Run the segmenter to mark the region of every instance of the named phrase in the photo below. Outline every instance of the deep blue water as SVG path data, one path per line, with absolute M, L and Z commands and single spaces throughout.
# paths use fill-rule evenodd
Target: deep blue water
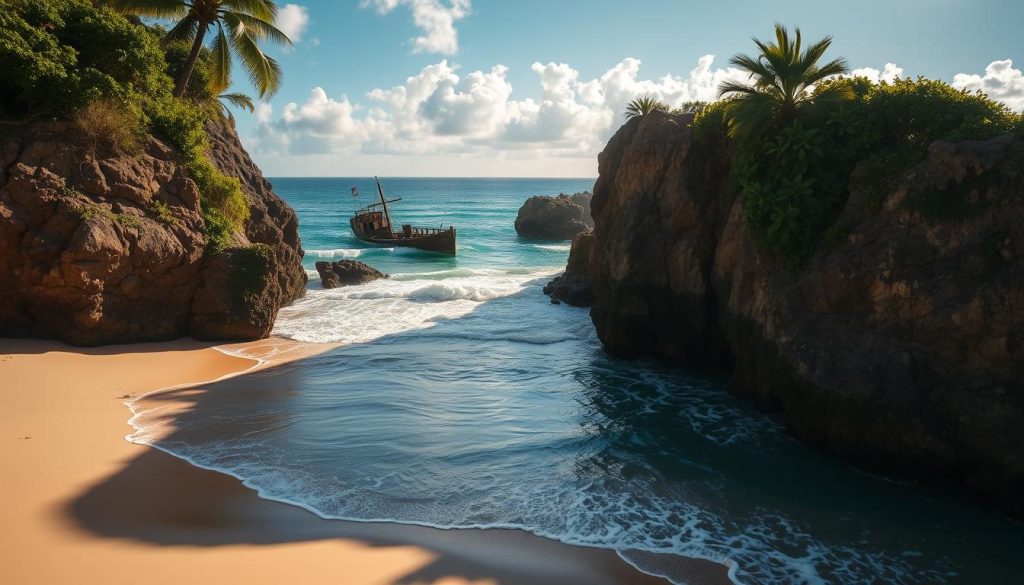
M 326 354 L 216 384 L 196 408 L 177 417 L 177 431 L 158 445 L 203 465 L 230 471 L 268 497 L 297 503 L 325 517 L 408 522 L 445 527 L 516 527 L 566 542 L 616 549 L 628 560 L 644 565 L 636 550 L 701 556 L 730 562 L 737 583 L 1012 583 L 1019 577 L 1014 563 L 1024 550 L 1024 529 L 958 492 L 887 480 L 858 470 L 788 438 L 778 421 L 729 396 L 723 374 L 672 369 L 652 362 L 615 360 L 602 353 L 585 309 L 551 305 L 539 288 L 565 265 L 568 243 L 519 240 L 512 227 L 517 207 L 530 195 L 589 190 L 589 180 L 393 179 L 383 182 L 388 195 L 404 197 L 392 210 L 397 223 L 458 226 L 460 250 L 455 258 L 405 250 L 368 248 L 352 238 L 346 221 L 355 205 L 348 188 L 356 183 L 368 203 L 373 182 L 365 179 L 275 179 L 275 190 L 299 212 L 307 269 L 317 260 L 356 257 L 393 276 L 364 286 L 323 291 L 314 277 L 307 298 L 282 311 L 274 332 L 303 341 L 344 341 L 345 345 Z

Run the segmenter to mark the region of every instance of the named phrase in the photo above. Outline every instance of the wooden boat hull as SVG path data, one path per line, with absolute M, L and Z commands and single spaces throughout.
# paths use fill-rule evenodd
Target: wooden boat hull
M 432 252 L 455 255 L 456 251 L 457 233 L 454 227 L 434 233 L 419 235 L 406 236 L 402 233 L 384 234 L 362 234 L 353 224 L 353 233 L 359 240 L 373 244 L 390 247 L 408 247 Z

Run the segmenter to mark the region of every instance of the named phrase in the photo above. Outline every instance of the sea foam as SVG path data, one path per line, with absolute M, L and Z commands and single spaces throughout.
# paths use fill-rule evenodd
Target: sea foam
M 280 311 L 273 331 L 274 335 L 306 342 L 365 343 L 384 336 L 410 330 L 429 327 L 439 320 L 461 317 L 474 309 L 477 304 L 517 294 L 531 281 L 548 278 L 558 273 L 548 268 L 531 270 L 455 269 L 403 274 L 362 285 L 321 290 L 316 283 L 312 283 L 305 298 Z

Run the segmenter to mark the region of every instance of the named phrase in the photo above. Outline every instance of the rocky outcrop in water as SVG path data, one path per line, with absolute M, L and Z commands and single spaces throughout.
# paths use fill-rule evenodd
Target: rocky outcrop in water
M 589 272 L 590 252 L 593 242 L 593 234 L 590 229 L 574 237 L 565 272 L 551 281 L 544 287 L 543 292 L 551 297 L 552 302 L 565 302 L 573 306 L 582 307 L 590 307 L 594 301 L 593 285 Z
M 732 366 L 734 391 L 768 408 L 781 410 L 793 435 L 841 453 L 854 461 L 897 474 L 923 474 L 959 478 L 1017 514 L 1024 511 L 1024 284 L 1024 145 L 1008 138 L 977 142 L 932 144 L 928 157 L 883 198 L 880 211 L 869 211 L 868 194 L 854 189 L 837 222 L 839 237 L 800 270 L 793 270 L 761 251 L 743 222 L 742 203 L 726 196 L 729 158 L 724 140 L 711 138 L 697 147 L 690 133 L 691 116 L 655 113 L 625 124 L 601 153 L 593 201 L 595 228 L 587 262 L 596 300 L 590 315 L 607 350 L 622 355 L 652 355 L 679 363 Z M 920 197 L 952 204 L 958 214 L 939 217 L 909 203 Z
M 585 231 L 593 224 L 590 211 L 591 193 L 584 192 L 571 195 L 563 194 L 554 197 L 548 196 L 532 196 L 519 209 L 515 223 L 516 232 L 522 237 L 555 240 L 568 240 Z
M 315 266 L 320 276 L 323 288 L 327 289 L 362 284 L 389 277 L 387 275 L 362 262 L 354 260 L 342 260 L 336 262 L 318 261 Z
M 138 153 L 110 152 L 88 143 L 69 122 L 41 122 L 6 128 L 0 139 L 0 335 L 52 338 L 83 345 L 168 339 L 188 335 L 209 339 L 252 339 L 268 335 L 279 307 L 303 294 L 305 281 L 295 215 L 271 190 L 244 150 L 232 129 L 218 124 L 208 127 L 216 164 L 239 178 L 253 208 L 243 234 L 235 234 L 235 246 L 216 255 L 205 252 L 207 241 L 197 185 L 188 177 L 177 155 L 163 143 L 149 136 Z

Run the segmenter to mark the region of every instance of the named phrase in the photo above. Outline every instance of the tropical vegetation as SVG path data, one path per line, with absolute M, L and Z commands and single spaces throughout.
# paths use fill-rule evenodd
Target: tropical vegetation
M 165 43 L 184 41 L 191 45 L 188 57 L 176 77 L 174 96 L 179 98 L 184 94 L 194 68 L 205 46 L 207 32 L 213 32 L 209 48 L 212 68 L 211 87 L 219 94 L 230 85 L 232 54 L 237 56 L 261 98 L 272 97 L 279 87 L 282 75 L 279 64 L 260 49 L 259 42 L 268 40 L 287 46 L 291 45 L 290 39 L 273 24 L 278 9 L 274 0 L 107 0 L 107 4 L 123 14 L 176 21 L 175 25 L 167 31 L 163 39 Z
M 793 34 L 778 25 L 774 43 L 753 39 L 760 52 L 757 56 L 737 55 L 731 63 L 749 73 L 749 83 L 727 82 L 720 87 L 722 99 L 700 110 L 694 122 L 694 134 L 697 140 L 726 139 L 731 143 L 731 191 L 742 199 L 745 221 L 761 245 L 795 267 L 803 263 L 825 242 L 844 229 L 835 223 L 853 188 L 868 194 L 868 206 L 875 205 L 909 167 L 923 160 L 930 142 L 941 139 L 981 139 L 1012 132 L 1024 134 L 1023 117 L 981 94 L 956 90 L 944 82 L 924 79 L 901 79 L 877 83 L 862 77 L 843 76 L 847 69 L 843 59 L 823 60 L 832 40 L 829 36 L 805 48 L 799 29 Z M 857 185 L 851 185 L 852 170 L 861 164 Z M 934 209 L 932 202 L 917 199 L 910 203 Z
M 260 95 L 271 95 L 280 82 L 280 69 L 253 44 L 263 39 L 280 40 L 270 22 L 276 9 L 271 1 L 181 2 L 175 0 L 144 2 L 94 2 L 87 0 L 5 0 L 0 21 L 0 117 L 15 120 L 53 118 L 70 119 L 96 148 L 111 148 L 130 154 L 136 152 L 147 134 L 154 134 L 175 148 L 198 186 L 211 250 L 221 249 L 231 242 L 231 233 L 242 228 L 250 209 L 238 179 L 223 174 L 209 159 L 206 126 L 231 117 L 224 103 L 251 110 L 252 98 L 229 90 L 231 58 L 221 41 L 228 35 L 228 44 L 250 74 Z M 164 16 L 174 13 L 183 16 L 169 32 L 119 11 L 146 16 Z M 209 49 L 202 44 L 204 26 L 217 29 Z M 219 20 L 207 22 L 208 10 L 213 10 Z M 239 38 L 238 28 L 247 29 Z
M 726 111 L 731 133 L 753 135 L 792 123 L 802 114 L 816 106 L 830 105 L 851 99 L 854 93 L 844 84 L 829 84 L 812 92 L 814 85 L 830 77 L 846 73 L 848 69 L 845 60 L 839 58 L 823 63 L 819 63 L 831 45 L 833 39 L 828 36 L 804 48 L 801 30 L 797 28 L 792 36 L 783 25 L 775 24 L 775 43 L 752 39 L 760 51 L 756 58 L 743 54 L 736 55 L 729 61 L 738 69 L 749 74 L 750 83 L 727 81 L 721 84 L 719 91 L 721 97 L 732 98 Z
M 643 117 L 653 112 L 658 111 L 664 112 L 668 110 L 668 106 L 652 96 L 645 95 L 634 99 L 630 101 L 625 110 L 625 116 L 627 120 L 635 118 Z

